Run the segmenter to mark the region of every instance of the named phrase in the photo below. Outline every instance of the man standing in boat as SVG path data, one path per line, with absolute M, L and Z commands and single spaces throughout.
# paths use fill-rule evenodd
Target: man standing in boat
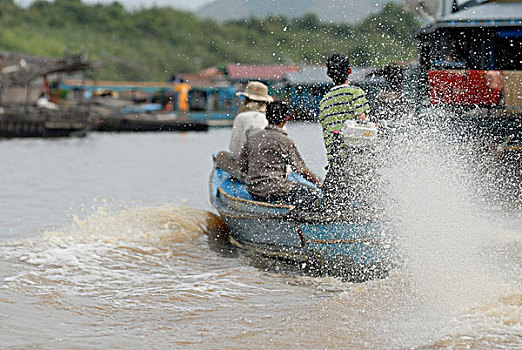
M 256 81 L 252 81 L 247 84 L 245 91 L 235 94 L 244 97 L 243 105 L 239 113 L 234 120 L 230 142 L 229 144 L 230 152 L 223 151 L 218 153 L 216 160 L 218 167 L 228 172 L 237 179 L 242 180 L 242 175 L 238 170 L 236 159 L 240 152 L 242 147 L 247 139 L 247 135 L 251 132 L 264 129 L 268 124 L 265 114 L 267 103 L 274 100 L 268 93 L 268 87 L 263 83 Z
M 328 57 L 326 64 L 327 68 L 327 75 L 333 80 L 334 85 L 321 101 L 320 106 L 319 120 L 322 126 L 323 137 L 327 153 L 328 165 L 323 187 L 323 206 L 329 214 L 340 213 L 342 208 L 346 207 L 346 201 L 350 196 L 350 176 L 345 169 L 346 165 L 342 152 L 343 144 L 340 133 L 346 120 L 356 120 L 365 121 L 370 108 L 364 92 L 361 88 L 351 85 L 349 81 L 349 76 L 352 71 L 349 59 L 345 54 L 337 53 Z
M 237 158 L 240 170 L 245 176 L 245 181 L 248 191 L 258 199 L 264 201 L 286 202 L 302 209 L 312 207 L 318 202 L 320 193 L 317 187 L 299 182 L 291 181 L 287 178 L 288 168 L 320 187 L 320 180 L 307 168 L 294 143 L 283 128 L 291 116 L 289 106 L 284 102 L 268 102 L 266 116 L 268 124 L 263 130 L 250 133 Z

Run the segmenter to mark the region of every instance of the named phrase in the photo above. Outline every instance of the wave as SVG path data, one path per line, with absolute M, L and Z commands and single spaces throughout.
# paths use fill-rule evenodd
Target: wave
M 81 294 L 102 292 L 107 289 L 124 288 L 125 281 L 130 285 L 153 279 L 157 281 L 165 280 L 186 272 L 192 268 L 196 271 L 201 270 L 207 245 L 206 235 L 221 227 L 220 219 L 208 211 L 167 205 L 159 207 L 137 207 L 122 209 L 111 214 L 105 205 L 98 208 L 84 218 L 74 215 L 72 224 L 69 228 L 49 231 L 38 237 L 17 242 L 0 242 L 0 258 L 12 266 L 14 271 L 1 271 L 11 277 L 4 278 L 4 283 L 14 289 L 22 289 L 31 293 L 37 293 L 41 290 L 71 289 Z

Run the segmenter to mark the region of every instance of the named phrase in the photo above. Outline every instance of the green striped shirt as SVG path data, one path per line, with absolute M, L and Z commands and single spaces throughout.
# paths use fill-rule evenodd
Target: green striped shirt
M 327 157 L 329 162 L 335 158 L 333 142 L 334 138 L 334 131 L 341 130 L 345 121 L 352 119 L 356 119 L 359 114 L 369 112 L 370 107 L 363 90 L 359 87 L 348 85 L 339 85 L 332 88 L 323 98 L 320 103 L 320 107 L 319 120 L 322 126 L 325 145 L 327 152 Z

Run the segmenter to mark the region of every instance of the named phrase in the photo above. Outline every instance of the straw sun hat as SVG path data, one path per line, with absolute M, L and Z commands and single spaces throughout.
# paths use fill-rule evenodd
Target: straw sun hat
M 268 95 L 268 87 L 264 84 L 260 82 L 256 81 L 252 81 L 247 83 L 246 88 L 244 92 L 237 92 L 236 95 L 239 96 L 244 96 L 254 101 L 268 102 L 272 102 L 273 98 Z

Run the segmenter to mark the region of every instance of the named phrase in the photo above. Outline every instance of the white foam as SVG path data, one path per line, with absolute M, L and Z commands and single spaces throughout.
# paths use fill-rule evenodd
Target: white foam
M 417 291 L 426 304 L 431 305 L 435 314 L 456 315 L 465 310 L 498 295 L 500 282 L 497 276 L 493 275 L 483 259 L 484 252 L 489 242 L 500 229 L 486 215 L 487 210 L 474 192 L 473 171 L 469 166 L 460 144 L 456 143 L 440 142 L 426 135 L 435 135 L 441 130 L 435 129 L 401 143 L 394 150 L 395 162 L 387 174 L 390 185 L 390 217 L 395 218 L 394 224 L 398 231 L 399 243 L 406 257 L 407 273 L 411 274 L 413 282 Z

